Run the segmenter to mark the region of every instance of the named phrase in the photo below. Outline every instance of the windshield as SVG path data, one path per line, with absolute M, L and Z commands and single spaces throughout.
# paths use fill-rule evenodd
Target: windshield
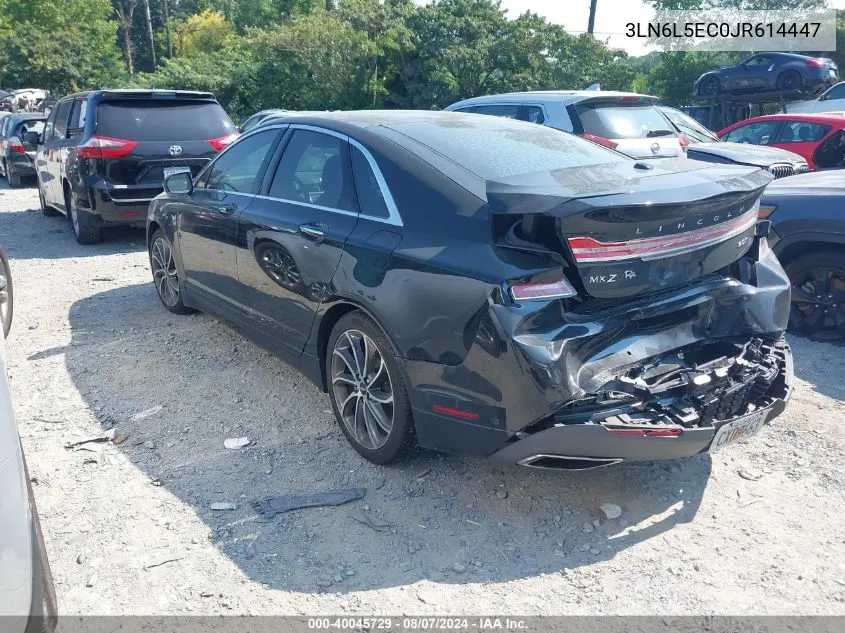
M 207 140 L 229 135 L 236 130 L 228 116 L 220 105 L 214 102 L 146 100 L 121 100 L 101 102 L 97 109 L 97 133 L 104 136 L 137 141 L 184 141 Z
M 666 120 L 653 105 L 644 105 L 628 106 L 620 104 L 597 103 L 576 104 L 575 109 L 579 117 L 584 132 L 610 139 L 632 139 L 651 138 L 661 136 L 674 136 L 674 131 Z
M 718 142 L 720 139 L 712 132 L 701 125 L 696 120 L 680 111 L 666 107 L 661 107 L 660 110 L 669 120 L 678 131 L 686 134 L 691 142 L 697 143 L 706 142 Z
M 437 152 L 486 180 L 502 179 L 523 174 L 591 165 L 629 161 L 626 157 L 575 135 L 552 128 L 505 118 L 469 114 L 450 119 L 447 123 L 444 119 L 394 124 L 392 128 Z

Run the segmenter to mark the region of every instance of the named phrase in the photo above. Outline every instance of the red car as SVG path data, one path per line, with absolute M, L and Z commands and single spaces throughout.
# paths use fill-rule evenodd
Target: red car
M 787 113 L 755 117 L 739 122 L 725 128 L 718 133 L 719 138 L 725 141 L 773 146 L 797 153 L 806 159 L 811 169 L 821 169 L 845 166 L 845 114 L 826 113 L 822 114 L 791 114 Z

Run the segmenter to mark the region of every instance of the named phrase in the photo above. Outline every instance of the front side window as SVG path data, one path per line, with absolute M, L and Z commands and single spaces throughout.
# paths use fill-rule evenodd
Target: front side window
M 830 129 L 830 126 L 819 124 L 803 122 L 789 122 L 784 124 L 777 140 L 778 143 L 792 143 L 815 142 L 821 140 Z
M 271 184 L 269 195 L 275 198 L 353 212 L 358 210 L 356 200 L 347 142 L 337 137 L 309 130 L 296 129 L 293 134 L 285 150 Z
M 249 194 L 257 192 L 259 185 L 259 177 L 263 172 L 270 157 L 270 151 L 278 134 L 278 130 L 267 130 L 252 135 L 237 142 L 223 153 L 211 166 L 207 178 L 202 186 L 211 189 L 223 191 Z
M 765 56 L 757 56 L 752 58 L 746 62 L 746 66 L 753 67 L 766 66 L 770 65 L 772 61 L 771 57 Z
M 820 99 L 824 101 L 836 99 L 845 99 L 845 83 L 841 83 L 834 86 L 827 91 Z
M 738 127 L 727 134 L 724 138 L 726 141 L 759 145 L 767 145 L 771 143 L 778 123 L 773 121 L 764 121 L 762 122 L 752 123 Z
M 352 165 L 360 210 L 362 214 L 379 218 L 389 218 L 389 211 L 377 179 L 368 161 L 364 155 L 358 148 L 353 146 L 351 150 L 352 154 Z

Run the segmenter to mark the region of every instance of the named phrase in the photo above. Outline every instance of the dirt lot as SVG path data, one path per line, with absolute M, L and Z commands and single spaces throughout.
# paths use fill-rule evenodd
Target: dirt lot
M 581 474 L 550 473 L 499 467 L 485 461 L 426 453 L 392 468 L 366 464 L 349 448 L 335 424 L 327 397 L 293 370 L 208 316 L 173 316 L 162 308 L 152 287 L 141 231 L 121 230 L 100 246 L 78 246 L 63 218 L 46 218 L 39 212 L 36 191 L 0 190 L 0 239 L 10 254 L 15 284 L 15 319 L 8 347 L 15 408 L 35 487 L 62 614 L 341 614 L 518 613 L 522 614 L 681 613 L 845 614 L 845 383 L 845 349 L 792 337 L 798 386 L 785 415 L 748 443 L 676 463 L 640 463 Z M 264 522 L 249 505 L 267 496 L 365 486 L 366 498 L 344 506 L 297 510 Z M 88 444 L 83 451 L 64 447 L 112 428 L 129 435 L 122 445 Z M 363 510 L 390 525 L 380 532 L 351 518 Z M 621 519 L 602 521 L 598 507 L 607 501 L 622 506 Z M 254 443 L 240 450 L 224 449 L 224 438 L 247 436 Z M 221 502 L 237 504 L 234 511 L 213 511 L 209 506 Z

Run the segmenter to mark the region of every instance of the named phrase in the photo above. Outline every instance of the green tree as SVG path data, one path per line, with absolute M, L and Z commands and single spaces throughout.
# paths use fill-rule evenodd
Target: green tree
M 108 0 L 0 0 L 0 86 L 42 87 L 59 94 L 75 89 L 114 85 L 120 81 L 122 73 L 116 38 L 117 23 L 109 19 L 113 8 Z

